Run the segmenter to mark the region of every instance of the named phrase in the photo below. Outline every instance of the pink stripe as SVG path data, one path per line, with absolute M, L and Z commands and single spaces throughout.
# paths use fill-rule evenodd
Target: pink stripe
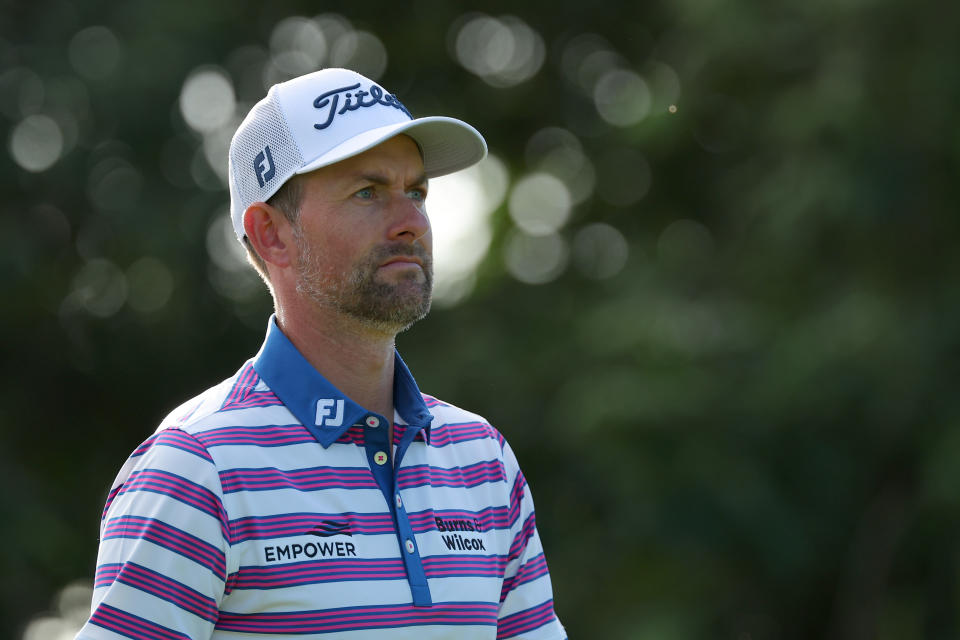
M 154 434 L 148 438 L 131 454 L 130 458 L 138 457 L 142 455 L 152 447 L 153 443 L 157 438 L 160 434 Z
M 432 396 L 426 394 L 420 393 L 427 407 L 430 408 L 438 406 L 446 407 L 450 407 L 451 405 L 444 403 L 436 398 Z
M 433 427 L 431 431 L 431 446 L 437 447 L 466 442 L 487 439 L 498 440 L 497 433 L 490 425 L 483 423 L 467 423 L 463 424 L 444 424 Z
M 110 521 L 104 532 L 104 539 L 111 539 L 121 537 L 140 538 L 160 545 L 208 568 L 218 576 L 221 580 L 225 579 L 225 558 L 223 552 L 201 539 L 186 533 L 161 521 L 129 516 Z
M 319 467 L 310 469 L 301 469 L 293 471 L 283 471 L 275 468 L 253 469 L 238 469 L 221 472 L 221 481 L 225 492 L 234 492 L 244 490 L 258 490 L 288 488 L 304 491 L 325 488 L 367 488 L 372 489 L 377 487 L 369 470 L 365 468 L 346 468 Z
M 316 442 L 313 437 L 301 424 L 292 426 L 240 427 L 219 428 L 197 434 L 197 440 L 207 446 L 246 445 L 273 446 L 280 446 L 290 444 L 309 443 Z
M 535 519 L 535 513 L 531 513 L 527 518 L 520 530 L 512 542 L 509 552 L 509 556 L 511 560 L 519 558 L 526 547 L 527 543 L 534 533 L 536 528 Z
M 106 629 L 115 631 L 123 635 L 140 640 L 154 639 L 159 640 L 191 640 L 188 636 L 174 631 L 151 621 L 128 613 L 105 604 L 101 603 L 91 618 L 91 622 Z M 137 635 L 131 635 L 127 632 L 135 633 Z
M 220 503 L 216 496 L 208 489 L 173 474 L 148 469 L 132 473 L 120 492 L 125 493 L 129 491 L 160 487 L 169 490 L 165 494 L 178 500 L 197 507 L 202 511 L 216 517 L 220 509 Z
M 168 601 L 179 607 L 211 622 L 215 622 L 218 616 L 216 603 L 212 598 L 206 597 L 182 584 L 163 575 L 133 563 L 127 563 L 120 572 L 117 580 Z
M 448 469 L 433 467 L 426 465 L 419 465 L 401 469 L 399 475 L 399 483 L 401 488 L 408 488 L 421 485 L 469 487 L 488 482 L 506 482 L 506 477 L 503 465 L 499 460 L 491 460 L 464 467 Z
M 498 640 L 518 635 L 540 627 L 552 621 L 556 618 L 553 608 L 553 600 L 548 600 L 539 605 L 506 617 L 499 621 L 497 636 Z
M 545 556 L 541 552 L 519 568 L 516 575 L 512 576 L 504 581 L 502 587 L 500 602 L 503 603 L 508 595 L 518 587 L 523 585 L 547 574 L 548 572 Z
M 212 462 L 212 458 L 206 450 L 194 437 L 179 429 L 170 427 L 164 430 L 158 434 L 153 446 L 169 446 L 173 448 L 177 448 L 194 454 L 209 462 Z
M 280 614 L 256 614 L 245 616 L 233 614 L 222 614 L 216 628 L 224 630 L 258 632 L 286 632 L 315 633 L 341 630 L 379 628 L 384 626 L 426 624 L 479 624 L 494 625 L 496 620 L 496 607 L 488 603 L 437 603 L 428 610 L 414 608 L 410 605 L 379 607 L 353 608 Z

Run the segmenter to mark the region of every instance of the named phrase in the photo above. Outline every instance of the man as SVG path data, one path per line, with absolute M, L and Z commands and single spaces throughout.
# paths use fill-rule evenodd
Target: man
M 461 121 L 439 117 L 413 119 L 396 97 L 352 70 L 326 69 L 274 86 L 237 129 L 230 150 L 231 215 L 236 233 L 271 290 L 276 305 L 262 350 L 231 378 L 181 406 L 131 456 L 111 490 L 103 516 L 92 615 L 77 637 L 81 640 L 311 638 L 564 638 L 564 631 L 553 610 L 551 584 L 535 524 L 533 502 L 514 455 L 502 436 L 481 417 L 422 394 L 394 348 L 395 336 L 429 311 L 431 287 L 431 233 L 424 203 L 430 178 L 463 168 L 483 159 L 487 146 L 478 132 Z

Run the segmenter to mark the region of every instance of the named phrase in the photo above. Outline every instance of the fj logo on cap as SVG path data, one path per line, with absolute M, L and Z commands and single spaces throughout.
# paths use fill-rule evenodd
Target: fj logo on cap
M 343 423 L 344 413 L 344 399 L 338 399 L 336 400 L 325 398 L 317 401 L 316 416 L 316 426 L 340 427 Z
M 400 110 L 412 119 L 412 115 L 394 95 L 386 93 L 378 85 L 371 85 L 368 90 L 358 90 L 362 84 L 359 83 L 326 92 L 317 97 L 313 103 L 315 108 L 320 109 L 322 114 L 326 116 L 325 122 L 314 124 L 315 129 L 322 130 L 330 126 L 336 116 L 362 108 L 380 105 L 392 107 Z M 343 96 L 343 106 L 338 109 L 341 97 Z
M 254 160 L 254 169 L 259 185 L 262 188 L 270 180 L 274 177 L 276 170 L 272 157 L 271 151 L 269 146 L 265 146 L 263 150 L 257 154 Z

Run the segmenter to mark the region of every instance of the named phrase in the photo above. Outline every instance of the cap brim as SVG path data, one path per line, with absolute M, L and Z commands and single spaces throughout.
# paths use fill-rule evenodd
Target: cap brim
M 368 130 L 331 149 L 322 155 L 308 162 L 296 173 L 303 174 L 357 155 L 399 134 L 408 135 L 417 142 L 423 154 L 424 172 L 428 178 L 442 176 L 468 167 L 482 160 L 487 155 L 487 145 L 481 134 L 469 124 L 453 118 L 438 116 L 420 118 Z

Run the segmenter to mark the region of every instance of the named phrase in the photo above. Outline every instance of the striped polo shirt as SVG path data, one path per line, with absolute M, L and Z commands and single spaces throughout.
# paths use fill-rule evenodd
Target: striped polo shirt
M 531 493 L 513 453 L 501 434 L 481 417 L 422 394 L 398 354 L 395 360 L 393 442 L 389 442 L 386 418 L 364 409 L 331 385 L 301 355 L 271 319 L 263 348 L 232 377 L 176 409 L 128 459 L 112 487 L 103 513 L 92 613 L 77 639 L 226 640 L 329 638 L 563 639 L 566 635 L 553 609 L 551 582 L 537 530 Z

